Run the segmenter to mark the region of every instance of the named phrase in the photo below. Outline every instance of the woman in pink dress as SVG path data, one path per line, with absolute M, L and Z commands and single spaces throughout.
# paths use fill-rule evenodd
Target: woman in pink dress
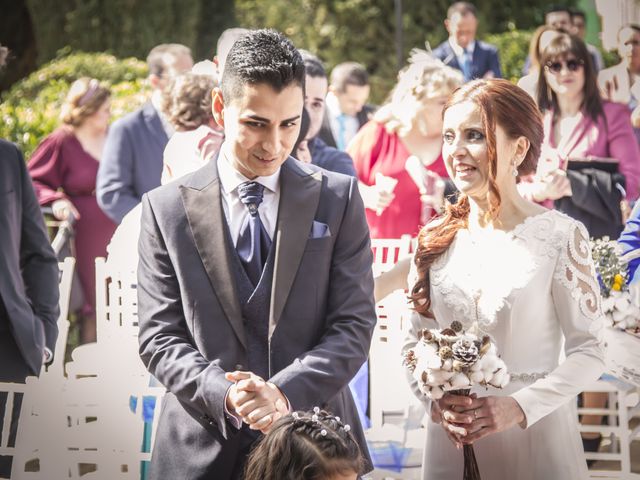
M 98 206 L 95 193 L 96 177 L 110 118 L 110 91 L 94 79 L 82 78 L 73 83 L 62 107 L 61 116 L 62 125 L 43 140 L 30 159 L 28 167 L 41 205 L 50 205 L 55 219 L 62 220 L 72 215 L 77 219 L 75 226 L 75 246 L 76 266 L 84 297 L 84 303 L 81 313 L 80 334 L 82 343 L 96 341 L 95 304 L 95 257 L 106 257 L 106 246 L 115 229 L 115 225 Z
M 425 52 L 414 51 L 409 64 L 399 75 L 398 82 L 391 94 L 389 101 L 378 110 L 371 121 L 364 125 L 346 149 L 353 159 L 357 174 L 372 238 L 398 238 L 406 234 L 416 236 L 421 226 L 426 220 L 421 199 L 425 200 L 425 193 L 433 196 L 435 185 L 440 177 L 448 178 L 441 154 L 442 144 L 442 109 L 448 97 L 462 82 L 462 76 L 459 71 L 446 66 Z

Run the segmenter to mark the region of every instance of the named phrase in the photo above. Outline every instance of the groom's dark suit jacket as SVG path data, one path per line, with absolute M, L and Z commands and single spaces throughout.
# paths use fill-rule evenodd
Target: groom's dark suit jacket
M 231 263 L 234 247 L 226 230 L 216 158 L 202 168 L 181 180 L 156 189 L 143 198 L 138 278 L 141 357 L 153 375 L 169 389 L 163 404 L 152 460 L 151 477 L 155 479 L 219 479 L 238 478 L 231 472 L 242 460 L 243 429 L 239 433 L 225 416 L 224 401 L 229 385 L 223 373 L 248 367 L 247 339 Z M 269 315 L 270 379 L 286 396 L 294 410 L 324 407 L 348 422 L 367 458 L 366 443 L 347 384 L 367 358 L 375 318 L 369 234 L 356 179 L 301 163 L 290 157 L 281 168 L 279 209 L 275 235 L 276 251 Z

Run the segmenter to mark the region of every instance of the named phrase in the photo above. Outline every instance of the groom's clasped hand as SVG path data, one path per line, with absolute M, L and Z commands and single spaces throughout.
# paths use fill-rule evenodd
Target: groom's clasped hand
M 229 381 L 235 382 L 229 390 L 226 401 L 227 410 L 236 415 L 253 430 L 259 430 L 263 433 L 267 432 L 279 418 L 289 413 L 288 402 L 278 387 L 255 374 L 247 371 L 235 371 L 225 373 L 225 378 Z

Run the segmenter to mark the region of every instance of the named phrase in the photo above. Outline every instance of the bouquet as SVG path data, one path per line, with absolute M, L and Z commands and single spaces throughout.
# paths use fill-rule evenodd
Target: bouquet
M 617 242 L 611 242 L 607 236 L 600 239 L 591 241 L 592 254 L 597 273 L 602 299 L 602 306 L 603 312 L 612 326 L 625 330 L 638 328 L 640 319 L 640 308 L 632 293 L 628 284 L 628 274 L 626 266 L 620 257 L 620 248 Z
M 420 331 L 417 344 L 405 353 L 404 363 L 416 380 L 421 391 L 431 400 L 438 400 L 447 392 L 460 395 L 468 395 L 472 386 L 479 385 L 486 387 L 504 388 L 509 382 L 510 378 L 504 361 L 498 356 L 496 347 L 491 338 L 487 335 L 481 337 L 464 331 L 461 323 L 455 320 L 448 329 L 424 329 Z M 477 463 L 472 445 L 464 445 L 464 480 L 479 480 L 480 476 Z

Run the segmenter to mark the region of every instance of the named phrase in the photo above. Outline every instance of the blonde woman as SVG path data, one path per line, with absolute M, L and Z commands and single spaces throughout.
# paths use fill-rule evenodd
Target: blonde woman
M 84 295 L 80 328 L 81 342 L 95 341 L 95 257 L 106 255 L 106 245 L 116 226 L 100 209 L 95 198 L 96 177 L 110 118 L 110 90 L 95 79 L 81 78 L 72 84 L 61 110 L 61 126 L 43 140 L 32 156 L 28 166 L 40 205 L 50 205 L 56 218 L 61 220 L 73 215 L 77 221 L 75 225 L 75 253 L 78 274 Z
M 462 76 L 460 72 L 445 65 L 425 52 L 414 50 L 406 68 L 400 72 L 397 84 L 391 93 L 388 102 L 377 111 L 372 120 L 360 130 L 349 146 L 348 153 L 352 156 L 358 176 L 361 193 L 363 197 L 372 238 L 397 238 L 405 234 L 416 235 L 421 225 L 422 206 L 421 195 L 424 191 L 422 180 L 424 171 L 431 171 L 439 177 L 448 177 L 441 155 L 442 141 L 442 109 L 449 96 L 462 82 Z M 386 185 L 396 185 L 389 189 Z

